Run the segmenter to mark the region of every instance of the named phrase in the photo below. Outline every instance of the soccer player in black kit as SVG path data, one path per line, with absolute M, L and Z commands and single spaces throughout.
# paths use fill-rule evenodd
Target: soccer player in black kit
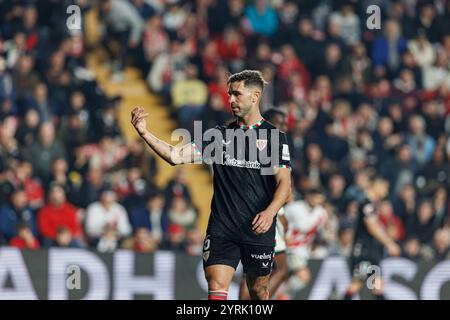
M 378 221 L 377 212 L 377 204 L 387 196 L 389 187 L 388 182 L 380 178 L 376 178 L 371 181 L 365 193 L 365 198 L 360 202 L 356 221 L 353 245 L 352 251 L 350 259 L 352 273 L 352 281 L 345 294 L 344 299 L 349 300 L 362 289 L 365 282 L 379 266 L 380 262 L 384 255 L 384 249 L 390 256 L 398 256 L 400 253 L 400 248 L 390 236 L 385 231 Z M 374 276 L 371 290 L 376 299 L 384 300 L 382 276 L 379 274 Z
M 205 132 L 202 141 L 194 141 L 179 147 L 172 146 L 158 139 L 147 130 L 144 109 L 139 107 L 133 110 L 131 121 L 137 131 L 150 147 L 167 162 L 173 165 L 203 161 L 212 165 L 214 192 L 203 252 L 203 264 L 208 287 L 208 300 L 226 300 L 228 292 L 236 267 L 242 262 L 251 298 L 267 300 L 269 296 L 268 287 L 274 251 L 276 216 L 281 207 L 286 203 L 291 191 L 290 155 L 285 133 L 281 132 L 261 116 L 259 106 L 265 82 L 259 71 L 245 70 L 229 76 L 228 87 L 231 109 L 236 120 L 225 126 L 218 126 Z M 207 140 L 208 132 L 212 134 Z M 271 161 L 267 161 L 269 153 Z M 244 139 L 238 139 L 244 135 Z

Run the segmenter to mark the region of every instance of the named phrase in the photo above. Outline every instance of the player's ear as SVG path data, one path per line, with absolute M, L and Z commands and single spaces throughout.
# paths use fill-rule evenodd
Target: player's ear
M 252 93 L 252 102 L 254 103 L 258 101 L 261 96 L 261 91 L 258 89 L 254 89 Z

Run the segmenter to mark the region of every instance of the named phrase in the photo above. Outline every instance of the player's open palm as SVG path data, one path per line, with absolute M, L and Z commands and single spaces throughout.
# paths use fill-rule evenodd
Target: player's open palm
M 146 132 L 147 128 L 147 124 L 145 119 L 148 115 L 148 113 L 145 113 L 143 108 L 141 107 L 137 107 L 132 110 L 131 115 L 131 122 L 139 134 L 142 135 Z

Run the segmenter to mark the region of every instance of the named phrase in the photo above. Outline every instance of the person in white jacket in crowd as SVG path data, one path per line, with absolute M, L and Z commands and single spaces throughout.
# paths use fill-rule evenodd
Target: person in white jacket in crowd
M 117 242 L 131 234 L 132 228 L 125 208 L 117 202 L 117 197 L 114 191 L 110 190 L 104 190 L 101 194 L 100 201 L 95 202 L 88 206 L 86 212 L 85 230 L 92 244 L 106 249 L 101 251 L 112 251 L 105 248 L 114 248 L 117 246 Z M 113 233 L 116 237 L 110 237 Z

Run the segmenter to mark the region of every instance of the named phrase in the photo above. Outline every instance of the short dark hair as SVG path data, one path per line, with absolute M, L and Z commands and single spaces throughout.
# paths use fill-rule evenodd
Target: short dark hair
M 235 82 L 239 82 L 244 81 L 244 86 L 246 87 L 251 86 L 255 86 L 259 87 L 262 91 L 264 89 L 264 85 L 267 83 L 262 76 L 261 72 L 256 70 L 243 70 L 243 71 L 231 75 L 228 79 L 227 83 L 229 84 Z

